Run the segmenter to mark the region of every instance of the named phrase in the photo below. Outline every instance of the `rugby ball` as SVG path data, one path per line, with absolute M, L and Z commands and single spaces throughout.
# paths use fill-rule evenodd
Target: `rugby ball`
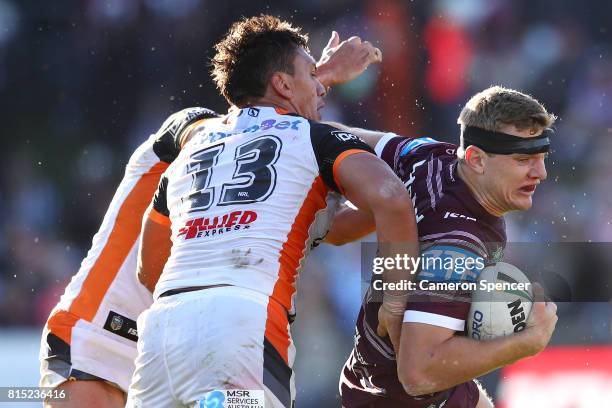
M 476 288 L 472 293 L 472 302 L 467 324 L 468 337 L 478 340 L 485 340 L 508 335 L 524 330 L 533 304 L 533 289 L 529 278 L 519 269 L 513 265 L 503 262 L 498 262 L 484 268 L 479 277 Z

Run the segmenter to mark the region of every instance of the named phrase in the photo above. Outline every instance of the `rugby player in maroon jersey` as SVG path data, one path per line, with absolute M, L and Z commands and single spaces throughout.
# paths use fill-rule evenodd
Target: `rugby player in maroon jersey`
M 503 215 L 510 211 L 530 209 L 536 187 L 546 178 L 545 160 L 550 144 L 548 134 L 556 118 L 532 97 L 510 89 L 492 87 L 473 96 L 462 110 L 458 120 L 461 127 L 460 145 L 438 142 L 430 138 L 407 138 L 394 135 L 351 128 L 347 130 L 365 140 L 405 183 L 411 195 L 416 215 L 422 258 L 446 257 L 479 258 L 486 263 L 500 261 L 506 241 Z M 371 286 L 364 299 L 357 323 L 354 348 L 341 373 L 340 387 L 343 407 L 468 408 L 493 406 L 483 389 L 473 379 L 522 358 L 537 354 L 547 345 L 557 321 L 556 306 L 553 302 L 536 302 L 525 330 L 514 335 L 487 341 L 477 341 L 463 335 L 470 306 L 469 293 L 415 292 L 406 309 L 399 350 L 394 349 L 388 339 L 376 331 L 379 306 Z M 346 208 L 338 216 L 325 241 L 337 245 L 358 238 L 371 230 L 372 221 L 366 212 Z M 420 270 L 416 280 L 445 281 L 473 281 L 477 279 L 478 269 L 457 274 L 435 266 Z M 539 295 L 542 289 L 534 286 Z

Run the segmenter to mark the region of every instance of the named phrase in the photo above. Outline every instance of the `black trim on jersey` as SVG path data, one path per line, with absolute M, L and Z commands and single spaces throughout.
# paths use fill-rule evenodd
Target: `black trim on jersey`
M 348 150 L 357 149 L 363 150 L 375 154 L 373 149 L 358 137 L 348 132 L 343 131 L 329 125 L 313 121 L 309 121 L 310 125 L 310 135 L 313 148 L 317 162 L 319 167 L 319 171 L 326 185 L 335 191 L 340 192 L 339 188 L 334 181 L 333 168 L 334 162 L 340 154 Z
M 168 179 L 165 173 L 161 178 L 159 183 L 158 188 L 153 198 L 153 208 L 162 215 L 169 216 L 169 211 L 167 205 L 167 191 Z
M 290 382 L 291 380 L 292 372 L 291 368 L 287 365 L 279 353 L 269 341 L 264 336 L 264 359 L 263 382 L 266 387 L 280 400 L 284 407 L 292 407 Z
M 182 132 L 191 124 L 202 119 L 215 118 L 219 117 L 218 113 L 205 108 L 195 107 L 184 109 L 175 113 L 168 118 L 157 132 L 157 137 L 153 145 L 153 150 L 160 160 L 170 163 L 177 157 L 180 151 L 180 137 Z

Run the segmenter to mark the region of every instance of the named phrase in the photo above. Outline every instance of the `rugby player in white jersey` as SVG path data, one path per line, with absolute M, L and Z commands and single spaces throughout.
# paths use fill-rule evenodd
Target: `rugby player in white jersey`
M 416 226 L 410 199 L 403 185 L 386 164 L 374 155 L 372 149 L 354 135 L 317 122 L 325 93 L 314 62 L 307 50 L 307 37 L 291 25 L 268 15 L 238 21 L 219 44 L 213 61 L 215 81 L 228 102 L 238 107 L 223 118 L 208 120 L 194 127 L 180 154 L 164 174 L 150 210 L 145 215 L 138 269 L 140 281 L 154 292 L 154 304 L 138 318 L 139 335 L 136 367 L 129 391 L 127 406 L 163 407 L 218 406 L 231 402 L 245 406 L 292 407 L 296 396 L 292 367 L 295 353 L 288 326 L 294 316 L 295 280 L 314 241 L 325 234 L 342 193 L 375 219 L 379 242 L 386 243 L 382 255 L 394 256 L 398 250 L 415 256 Z M 380 333 L 387 331 L 397 345 L 406 298 L 402 291 L 387 291 L 380 314 Z M 393 270 L 383 276 L 389 283 L 411 278 L 408 270 Z
M 188 108 L 170 116 L 159 130 L 138 147 L 130 159 L 123 178 L 108 209 L 98 233 L 94 236 L 92 246 L 58 304 L 51 313 L 43 332 L 40 355 L 41 367 L 40 386 L 60 388 L 68 393 L 69 399 L 65 401 L 48 401 L 46 406 L 76 407 L 89 406 L 114 408 L 125 406 L 126 394 L 133 371 L 137 336 L 136 319 L 152 302 L 151 293 L 137 281 L 135 272 L 137 253 L 142 217 L 158 185 L 161 174 L 176 157 L 194 125 L 218 116 L 212 111 L 202 108 Z M 367 42 L 363 42 L 356 36 L 342 42 L 334 31 L 318 64 L 321 82 L 327 87 L 350 80 L 360 74 L 370 64 L 380 60 L 379 51 Z

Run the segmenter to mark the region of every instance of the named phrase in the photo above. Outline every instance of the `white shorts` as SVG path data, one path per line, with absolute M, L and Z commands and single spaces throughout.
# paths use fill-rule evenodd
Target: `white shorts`
M 43 330 L 39 355 L 40 365 L 40 377 L 39 386 L 55 388 L 67 380 L 100 380 L 105 381 L 125 392 L 128 390 L 134 367 L 134 360 L 137 354 L 135 341 L 121 337 L 103 328 L 79 319 L 71 330 L 70 344 L 66 342 L 49 330 L 47 324 Z M 126 326 L 129 319 L 123 318 Z
M 232 286 L 186 292 L 159 298 L 150 309 L 142 313 L 138 320 L 139 334 L 136 367 L 129 390 L 127 407 L 190 407 L 211 406 L 213 400 L 232 406 L 276 408 L 292 408 L 295 397 L 295 388 L 292 368 L 295 356 L 295 349 L 289 333 L 289 325 L 286 312 L 280 304 L 266 296 L 254 291 Z

